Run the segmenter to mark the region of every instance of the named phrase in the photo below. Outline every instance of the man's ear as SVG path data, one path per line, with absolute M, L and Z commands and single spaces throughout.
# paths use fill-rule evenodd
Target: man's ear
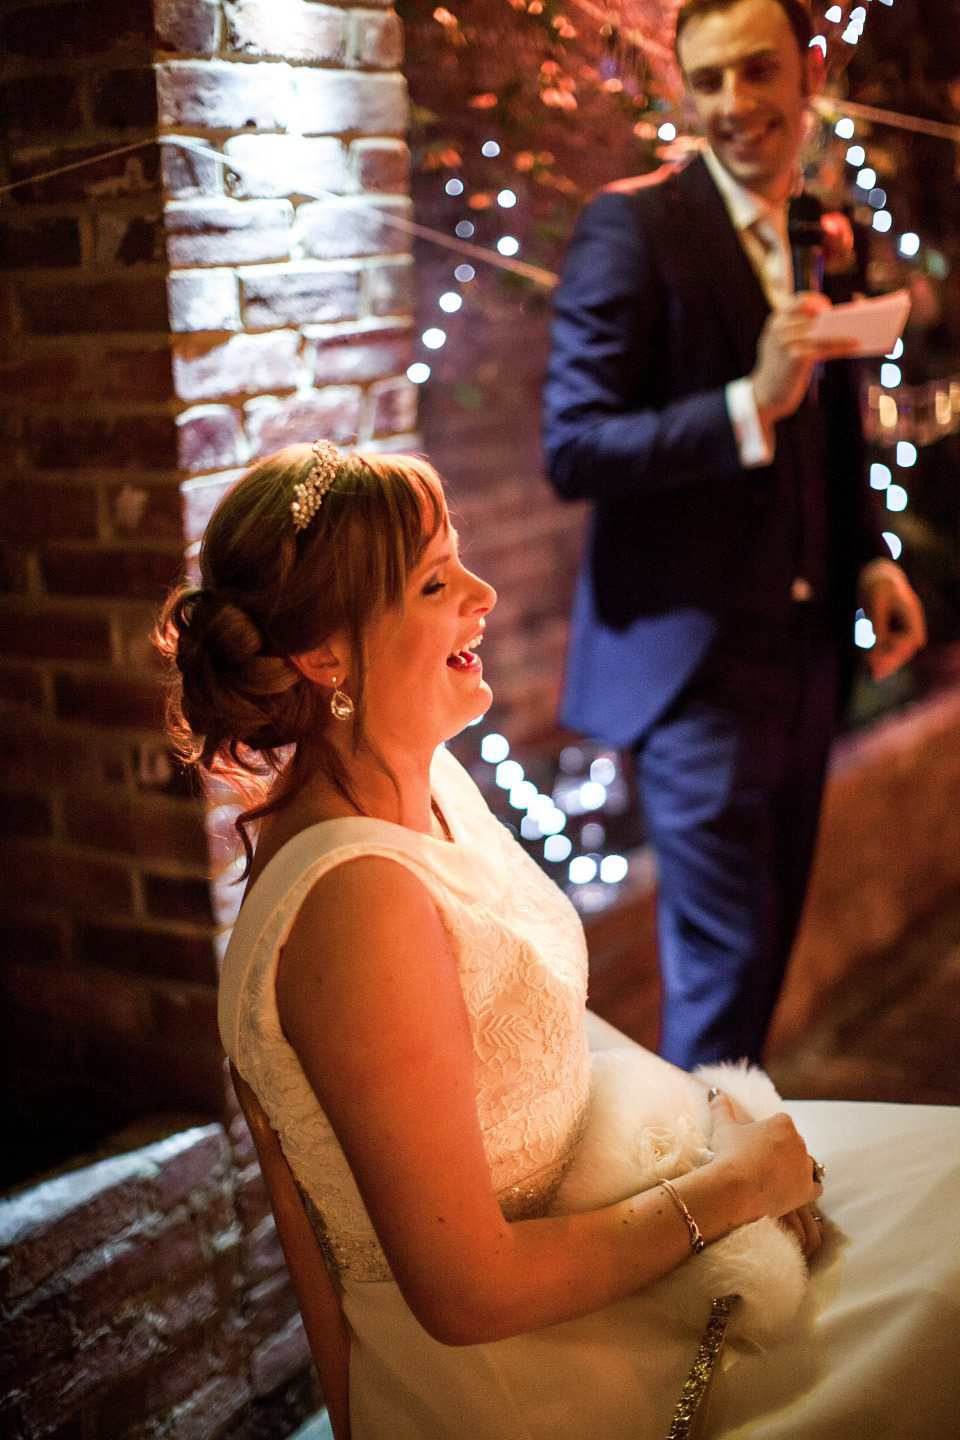
M 345 666 L 341 661 L 339 648 L 328 643 L 309 651 L 290 657 L 290 661 L 306 678 L 315 683 L 323 685 L 342 684 L 345 674 Z
M 823 51 L 819 45 L 814 44 L 809 46 L 803 58 L 804 92 L 806 99 L 811 100 L 822 92 L 826 79 L 826 59 Z

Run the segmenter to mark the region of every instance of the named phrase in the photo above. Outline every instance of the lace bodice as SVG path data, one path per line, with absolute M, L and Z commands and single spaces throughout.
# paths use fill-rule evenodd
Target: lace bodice
M 573 907 L 488 810 L 478 790 L 458 762 L 442 747 L 434 758 L 431 789 L 453 835 L 453 845 L 387 822 L 358 817 L 324 822 L 302 832 L 277 853 L 250 890 L 233 931 L 221 976 L 219 1015 L 223 1045 L 262 1102 L 309 1204 L 329 1257 L 340 1271 L 356 1280 L 388 1279 L 390 1272 L 337 1139 L 281 1029 L 274 993 L 278 956 L 304 897 L 324 872 L 360 855 L 391 857 L 414 872 L 430 892 L 450 941 L 464 994 L 474 1049 L 477 1110 L 493 1185 L 508 1219 L 542 1213 L 561 1177 L 585 1118 L 589 1088 L 589 1062 L 583 1026 L 588 961 L 582 929 Z

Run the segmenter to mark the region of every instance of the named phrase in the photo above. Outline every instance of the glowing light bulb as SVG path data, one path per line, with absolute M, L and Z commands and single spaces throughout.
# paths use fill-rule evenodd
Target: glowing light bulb
M 506 209 L 513 208 L 517 203 L 517 196 L 511 189 L 502 189 L 497 196 L 497 202 L 500 207 Z
M 517 761 L 506 759 L 497 764 L 495 775 L 495 782 L 499 788 L 510 790 L 524 780 L 524 772 L 522 767 Z
M 860 612 L 855 620 L 854 639 L 857 647 L 863 649 L 870 649 L 876 644 L 876 638 L 874 629 L 870 620 Z
M 406 373 L 408 379 L 415 384 L 423 384 L 429 379 L 431 372 L 430 366 L 424 362 L 414 362 L 407 368 Z
M 629 866 L 626 858 L 617 854 L 611 854 L 604 857 L 600 863 L 599 872 L 601 881 L 610 884 L 620 883 L 627 875 Z
M 451 178 L 446 183 L 444 188 L 446 193 L 451 196 L 458 196 L 464 193 L 464 184 L 459 178 Z
M 454 271 L 454 276 L 457 281 L 461 283 L 467 283 L 474 278 L 476 273 L 474 267 L 465 263 L 457 266 Z
M 604 786 L 609 786 L 616 777 L 616 764 L 610 756 L 599 756 L 590 764 L 590 779 Z
M 424 331 L 421 337 L 422 343 L 428 348 L 432 350 L 438 350 L 445 344 L 447 336 L 445 331 L 437 327 L 431 327 Z
M 896 452 L 896 464 L 902 468 L 910 468 L 916 464 L 917 456 L 917 450 L 915 445 L 907 441 L 901 441 L 897 443 Z
M 891 389 L 899 385 L 902 377 L 900 368 L 891 362 L 887 362 L 881 365 L 880 372 L 880 384 L 886 388 Z
M 864 163 L 866 157 L 866 153 L 862 145 L 857 144 L 849 147 L 846 153 L 846 159 L 849 164 L 859 169 Z
M 497 242 L 497 249 L 502 256 L 511 257 L 518 253 L 520 247 L 519 242 L 515 237 L 507 235 L 500 238 Z
M 571 883 L 578 885 L 588 883 L 596 877 L 598 868 L 595 860 L 588 856 L 577 856 L 569 863 L 568 874 Z
M 899 536 L 893 532 L 887 531 L 883 531 L 882 537 L 887 545 L 892 558 L 898 560 L 902 552 L 902 542 Z
M 457 237 L 464 239 L 469 239 L 475 234 L 475 227 L 473 223 L 467 220 L 462 220 L 457 223 L 455 227 L 455 233 Z
M 450 291 L 440 295 L 438 303 L 441 309 L 446 313 L 451 314 L 455 313 L 461 308 L 463 301 L 462 296 L 455 292 Z
M 868 203 L 876 209 L 881 209 L 885 207 L 887 202 L 887 193 L 883 188 L 875 187 L 870 190 L 868 197 Z
M 894 483 L 889 486 L 886 491 L 886 503 L 887 509 L 893 512 L 901 512 L 906 509 L 908 502 L 908 494 L 904 487 Z
M 838 23 L 842 18 L 842 11 L 839 5 L 833 5 L 825 12 L 824 19 L 830 23 Z
M 891 471 L 886 465 L 879 463 L 872 463 L 870 467 L 870 483 L 871 487 L 877 490 L 882 490 L 887 488 L 891 482 L 892 478 Z
M 851 117 L 845 116 L 838 120 L 834 128 L 838 138 L 843 139 L 852 139 L 855 133 L 855 123 Z
M 875 170 L 870 167 L 864 167 L 859 172 L 856 178 L 856 183 L 858 187 L 869 192 L 875 185 L 877 176 Z
M 884 357 L 895 362 L 903 353 L 904 347 L 902 338 L 898 338 L 892 350 Z
M 481 742 L 481 756 L 487 763 L 496 764 L 505 759 L 509 756 L 510 747 L 508 742 L 504 736 L 494 731 L 484 736 Z
M 544 858 L 548 861 L 554 863 L 561 863 L 569 857 L 572 851 L 572 843 L 569 838 L 563 835 L 549 835 L 544 842 Z
M 886 209 L 880 209 L 874 214 L 872 223 L 875 230 L 881 233 L 889 232 L 892 226 L 892 216 Z
M 918 253 L 920 246 L 920 238 L 915 232 L 906 232 L 901 236 L 899 244 L 900 253 L 905 257 L 912 257 Z
M 677 138 L 677 130 L 675 125 L 671 122 L 664 122 L 658 129 L 657 133 L 659 138 L 666 142 L 671 142 Z
M 488 140 L 483 143 L 481 147 L 481 154 L 486 158 L 494 158 L 501 153 L 501 148 L 497 142 L 493 140 Z

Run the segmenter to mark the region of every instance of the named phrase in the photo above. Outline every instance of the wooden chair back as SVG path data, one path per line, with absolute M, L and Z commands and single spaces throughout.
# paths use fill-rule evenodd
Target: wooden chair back
M 350 1337 L 341 1307 L 339 1292 L 330 1274 L 307 1215 L 301 1195 L 276 1134 L 256 1095 L 230 1062 L 230 1074 L 237 1098 L 251 1133 L 290 1277 L 295 1291 L 305 1331 L 322 1390 L 335 1440 L 350 1440 L 348 1389 Z

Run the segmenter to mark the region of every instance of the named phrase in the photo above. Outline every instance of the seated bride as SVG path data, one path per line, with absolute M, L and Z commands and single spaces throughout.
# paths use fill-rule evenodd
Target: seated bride
M 463 564 L 438 475 L 418 458 L 342 453 L 324 440 L 284 450 L 255 465 L 224 497 L 210 521 L 200 556 L 201 583 L 171 595 L 160 623 L 160 645 L 177 666 L 171 722 L 184 759 L 240 786 L 248 807 L 237 822 L 247 861 L 247 889 L 222 970 L 219 1022 L 225 1047 L 275 1127 L 339 1284 L 350 1337 L 350 1419 L 354 1440 L 661 1440 L 690 1434 L 787 1440 L 946 1436 L 956 1430 L 960 1112 L 937 1108 L 808 1103 L 785 1107 L 764 1075 L 733 1065 L 686 1076 L 586 1013 L 587 953 L 574 908 L 496 819 L 445 744 L 492 703 L 478 651 L 496 595 Z

